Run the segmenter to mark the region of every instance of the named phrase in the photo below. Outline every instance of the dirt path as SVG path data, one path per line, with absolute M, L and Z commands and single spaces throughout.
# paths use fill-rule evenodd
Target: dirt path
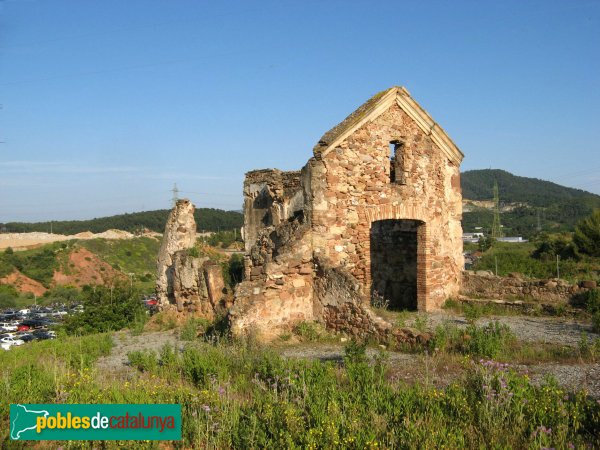
M 477 324 L 482 325 L 495 319 L 511 328 L 518 338 L 526 342 L 544 342 L 574 347 L 574 352 L 584 332 L 592 339 L 600 336 L 591 332 L 590 326 L 569 319 L 559 318 L 515 316 L 501 316 L 479 319 Z M 384 351 L 390 370 L 390 377 L 410 382 L 426 382 L 445 387 L 464 372 L 465 368 L 458 362 L 458 358 L 445 355 L 433 356 Z M 149 349 L 158 352 L 166 343 L 182 350 L 186 342 L 179 340 L 176 330 L 149 332 L 134 337 L 127 331 L 114 333 L 115 344 L 110 355 L 99 359 L 96 365 L 100 372 L 114 378 L 130 378 L 135 376 L 135 371 L 127 365 L 128 361 L 127 354 L 132 351 Z M 553 376 L 559 384 L 568 389 L 576 390 L 584 388 L 593 398 L 600 398 L 600 363 L 586 363 L 568 364 L 556 362 L 530 365 L 515 365 L 516 370 L 528 373 L 534 383 L 541 384 L 547 375 Z M 290 358 L 304 358 L 338 362 L 343 362 L 345 342 L 337 343 L 307 343 L 292 345 L 276 346 L 283 356 Z M 466 326 L 467 322 L 462 316 L 444 313 L 427 314 L 427 327 L 432 328 L 446 321 L 460 326 Z M 380 349 L 370 348 L 367 353 L 372 360 L 380 353 Z M 406 321 L 407 325 L 411 325 L 415 318 Z
M 121 331 L 114 334 L 113 339 L 114 345 L 109 356 L 102 357 L 97 361 L 96 366 L 99 372 L 110 374 L 115 377 L 119 376 L 128 378 L 136 373 L 133 368 L 129 367 L 127 354 L 132 351 L 147 350 L 153 350 L 157 352 L 167 343 L 181 350 L 183 349 L 184 343 L 180 341 L 175 330 L 167 331 L 149 332 L 134 336 L 128 331 Z

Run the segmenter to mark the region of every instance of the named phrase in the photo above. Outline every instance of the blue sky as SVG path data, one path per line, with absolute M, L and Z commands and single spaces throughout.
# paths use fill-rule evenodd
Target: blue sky
M 307 161 L 318 138 L 373 94 L 394 85 L 403 85 L 449 134 L 466 155 L 462 169 L 501 168 L 519 175 L 541 178 L 600 194 L 600 1 L 377 1 L 327 0 L 241 2 L 102 0 L 0 0 L 0 181 L 0 222 L 91 218 L 120 213 L 169 207 L 173 183 L 198 206 L 240 210 L 243 173 L 258 168 L 298 169 Z

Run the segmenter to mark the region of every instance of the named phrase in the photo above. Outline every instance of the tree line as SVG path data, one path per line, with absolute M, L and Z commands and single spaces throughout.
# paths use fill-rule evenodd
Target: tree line
M 87 231 L 95 233 L 100 233 L 110 229 L 118 229 L 134 233 L 146 229 L 157 232 L 163 232 L 170 211 L 166 209 L 123 214 L 86 220 L 56 221 L 49 221 L 33 223 L 17 222 L 0 223 L 0 231 L 5 232 L 21 233 L 26 232 L 51 232 L 61 234 L 75 234 Z M 223 210 L 211 208 L 197 208 L 194 214 L 198 231 L 217 231 L 239 229 L 243 224 L 243 216 L 240 212 Z

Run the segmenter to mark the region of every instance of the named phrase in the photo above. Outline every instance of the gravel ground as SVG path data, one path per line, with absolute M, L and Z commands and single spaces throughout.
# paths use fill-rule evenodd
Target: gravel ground
M 537 342 L 575 346 L 579 344 L 584 332 L 591 339 L 600 338 L 600 335 L 593 332 L 590 324 L 586 324 L 567 318 L 560 317 L 534 316 L 491 316 L 477 320 L 477 325 L 483 325 L 495 320 L 497 320 L 502 324 L 508 325 L 520 340 L 528 342 Z M 467 326 L 467 322 L 462 316 L 446 312 L 428 313 L 427 318 L 428 326 L 432 328 L 445 322 L 449 322 L 461 327 Z
M 577 347 L 584 332 L 592 339 L 600 336 L 591 332 L 589 325 L 563 318 L 517 316 L 499 316 L 479 319 L 477 324 L 482 325 L 496 319 L 501 323 L 508 325 L 521 341 L 532 343 L 541 342 Z M 443 355 L 433 357 L 420 354 L 410 354 L 386 351 L 391 376 L 409 382 L 428 382 L 440 386 L 447 385 L 464 372 L 464 366 L 457 362 L 457 358 Z M 134 337 L 128 332 L 119 332 L 114 335 L 115 344 L 110 355 L 99 359 L 97 365 L 100 372 L 116 379 L 132 378 L 136 372 L 127 365 L 127 352 L 146 349 L 159 351 L 166 342 L 182 350 L 186 343 L 179 340 L 175 330 L 150 332 Z M 565 388 L 575 390 L 585 388 L 593 398 L 600 398 L 600 363 L 585 363 L 567 364 L 558 362 L 515 366 L 519 371 L 528 372 L 533 383 L 542 383 L 546 375 L 551 375 Z M 312 343 L 277 345 L 283 357 L 318 359 L 324 361 L 343 362 L 344 342 L 330 344 Z M 444 312 L 427 314 L 427 326 L 431 328 L 448 321 L 459 326 L 467 326 L 466 320 L 459 315 Z M 379 353 L 377 349 L 368 349 L 368 356 L 372 358 Z M 411 325 L 411 320 L 407 320 L 407 325 Z
M 134 336 L 128 331 L 121 331 L 114 334 L 113 339 L 114 345 L 109 356 L 102 357 L 97 361 L 96 366 L 99 372 L 109 374 L 115 378 L 130 378 L 135 375 L 135 370 L 128 365 L 128 359 L 127 354 L 132 351 L 145 350 L 152 350 L 159 352 L 163 345 L 168 344 L 175 346 L 181 350 L 184 346 L 184 342 L 180 341 L 175 330 L 150 332 Z

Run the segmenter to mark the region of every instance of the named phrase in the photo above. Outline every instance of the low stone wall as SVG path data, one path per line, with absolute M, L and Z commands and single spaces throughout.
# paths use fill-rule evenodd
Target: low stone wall
M 585 282 L 575 285 L 561 279 L 548 279 L 544 280 L 524 278 L 517 274 L 512 274 L 508 277 L 496 276 L 487 271 L 464 271 L 463 280 L 462 295 L 470 297 L 493 299 L 528 299 L 549 302 L 568 302 L 576 296 L 596 286 L 596 282 Z
M 392 324 L 374 314 L 368 305 L 369 299 L 361 296 L 359 282 L 352 275 L 341 268 L 332 266 L 323 257 L 316 260 L 317 274 L 314 285 L 315 291 L 315 315 L 321 318 L 327 329 L 337 333 L 343 333 L 361 339 L 369 338 L 385 344 L 406 344 L 423 343 L 429 341 L 430 335 L 408 328 L 394 328 Z

